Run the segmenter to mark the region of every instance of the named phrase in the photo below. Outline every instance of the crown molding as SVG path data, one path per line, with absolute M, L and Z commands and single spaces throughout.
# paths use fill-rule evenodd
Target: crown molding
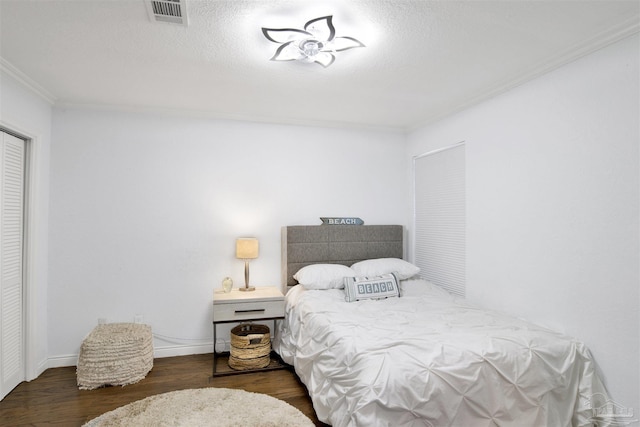
M 640 20 L 635 16 L 619 24 L 571 46 L 539 63 L 529 70 L 497 84 L 463 103 L 452 107 L 408 128 L 406 132 L 412 132 L 437 121 L 485 101 L 534 79 L 615 43 L 632 36 L 640 32 Z
M 79 103 L 60 101 L 54 106 L 60 110 L 68 109 L 73 110 L 141 114 L 146 114 L 169 117 L 178 117 L 190 119 L 221 120 L 272 125 L 280 125 L 306 127 L 330 128 L 352 130 L 404 134 L 406 129 L 398 127 L 379 126 L 362 123 L 321 120 L 310 120 L 269 116 L 236 114 L 207 110 L 179 109 L 140 105 L 102 104 Z
M 0 71 L 10 76 L 26 88 L 52 105 L 56 104 L 57 99 L 54 95 L 24 73 L 4 58 L 0 57 Z

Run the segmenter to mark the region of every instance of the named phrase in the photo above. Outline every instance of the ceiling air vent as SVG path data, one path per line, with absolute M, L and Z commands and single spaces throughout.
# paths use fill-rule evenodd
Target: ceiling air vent
M 186 0 L 149 0 L 146 2 L 149 15 L 152 22 L 164 22 L 181 24 L 187 26 L 188 22 L 186 10 Z

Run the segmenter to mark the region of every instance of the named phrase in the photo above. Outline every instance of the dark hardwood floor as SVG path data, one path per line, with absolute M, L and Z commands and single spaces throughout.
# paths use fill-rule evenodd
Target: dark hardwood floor
M 318 426 L 327 426 L 317 420 L 306 389 L 292 370 L 288 369 L 211 378 L 212 370 L 212 354 L 197 355 L 155 359 L 152 371 L 139 383 L 126 386 L 106 387 L 94 390 L 79 390 L 76 383 L 75 367 L 69 367 L 49 369 L 34 381 L 22 383 L 0 402 L 0 426 L 79 426 L 101 414 L 137 400 L 153 395 L 171 391 L 193 388 L 218 387 L 238 389 L 267 394 L 287 402 L 308 416 Z

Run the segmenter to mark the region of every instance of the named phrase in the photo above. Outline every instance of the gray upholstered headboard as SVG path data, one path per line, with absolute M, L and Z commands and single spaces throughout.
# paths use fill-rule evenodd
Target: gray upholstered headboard
M 314 225 L 312 226 L 287 226 L 282 228 L 282 277 L 283 291 L 286 292 L 286 287 L 297 283 L 293 276 L 299 269 L 307 265 L 321 263 L 330 263 L 341 264 L 349 266 L 356 262 L 366 259 L 383 258 L 403 258 L 403 226 L 399 225 Z

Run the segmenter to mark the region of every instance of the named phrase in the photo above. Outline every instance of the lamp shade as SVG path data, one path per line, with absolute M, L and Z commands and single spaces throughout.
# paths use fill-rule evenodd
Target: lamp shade
M 236 241 L 236 258 L 243 259 L 254 259 L 258 257 L 259 251 L 259 243 L 258 239 L 254 238 L 238 238 Z

